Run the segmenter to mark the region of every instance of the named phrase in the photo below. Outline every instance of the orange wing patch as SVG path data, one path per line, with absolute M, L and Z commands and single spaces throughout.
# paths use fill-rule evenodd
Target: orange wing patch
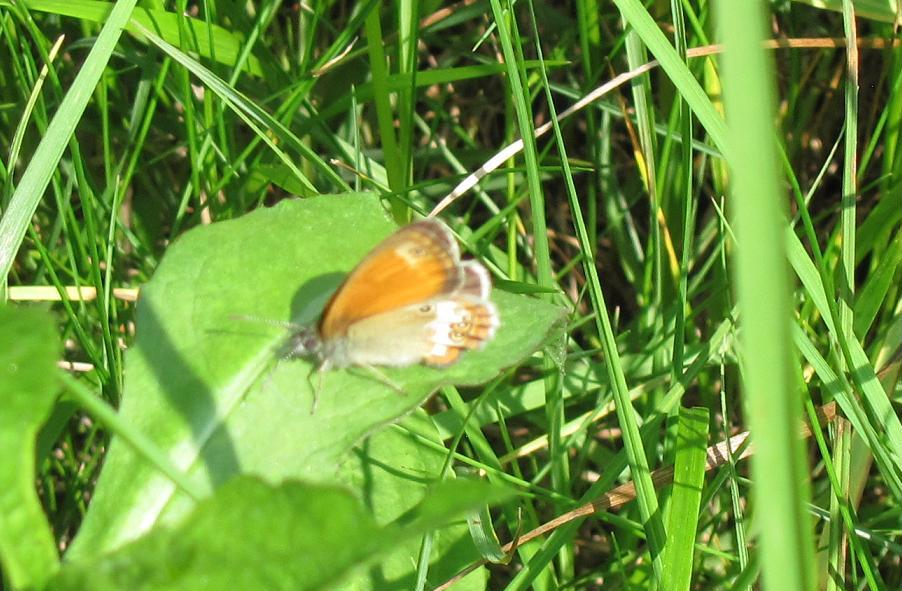
M 455 292 L 464 281 L 457 244 L 450 232 L 442 223 L 432 220 L 424 220 L 404 227 L 381 243 L 353 269 L 325 307 L 319 326 L 320 333 L 325 340 L 344 334 L 349 326 L 362 319 Z
M 463 351 L 463 349 L 454 347 L 448 347 L 444 354 L 428 356 L 424 358 L 423 363 L 433 367 L 446 367 L 455 363 Z

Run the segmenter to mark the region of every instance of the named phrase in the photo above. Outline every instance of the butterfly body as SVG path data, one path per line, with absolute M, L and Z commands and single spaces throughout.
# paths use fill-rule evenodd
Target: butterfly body
M 446 226 L 436 220 L 423 220 L 404 227 L 378 245 L 355 267 L 329 300 L 316 326 L 304 328 L 292 335 L 283 351 L 285 357 L 314 358 L 320 370 L 353 366 L 387 366 L 400 367 L 421 363 L 439 367 L 453 364 L 463 351 L 480 348 L 493 337 L 499 323 L 497 311 L 488 298 L 492 283 L 486 269 L 476 261 L 461 261 L 457 243 Z

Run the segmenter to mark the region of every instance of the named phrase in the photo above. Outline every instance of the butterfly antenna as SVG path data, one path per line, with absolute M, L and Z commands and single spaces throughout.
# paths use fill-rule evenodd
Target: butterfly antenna
M 250 315 L 231 315 L 230 318 L 236 320 L 254 322 L 287 329 L 292 330 L 300 330 L 304 328 L 304 326 L 290 321 L 281 321 L 270 318 L 267 318 Z

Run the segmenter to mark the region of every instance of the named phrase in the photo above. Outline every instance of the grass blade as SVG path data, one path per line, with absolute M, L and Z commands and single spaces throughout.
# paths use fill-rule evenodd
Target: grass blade
M 108 62 L 135 5 L 137 0 L 123 0 L 115 5 L 76 78 L 56 112 L 11 198 L 9 206 L 0 221 L 0 277 L 5 282 L 31 219 L 58 163 L 77 125 Z
M 772 67 L 761 48 L 765 18 L 761 4 L 738 3 L 731 12 L 719 12 L 721 33 L 728 44 L 724 55 L 724 95 L 730 128 L 733 210 L 739 244 L 735 263 L 741 315 L 746 413 L 757 448 L 752 465 L 758 510 L 754 513 L 760 529 L 761 565 L 765 589 L 814 589 L 812 532 L 805 505 L 809 501 L 808 474 L 797 429 L 801 414 L 801 401 L 793 381 L 794 353 L 791 347 L 790 294 L 784 235 L 786 225 L 785 204 L 777 179 L 778 164 L 772 126 L 774 100 Z

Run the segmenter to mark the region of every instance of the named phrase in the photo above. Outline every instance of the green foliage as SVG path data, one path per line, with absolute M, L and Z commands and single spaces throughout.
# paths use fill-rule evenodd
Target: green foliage
M 386 376 L 405 390 L 402 395 L 361 368 L 325 372 L 318 407 L 313 414 L 313 392 L 319 381 L 306 361 L 279 361 L 278 349 L 290 335 L 286 329 L 240 319 L 248 313 L 265 319 L 311 324 L 347 269 L 393 228 L 373 195 L 337 195 L 285 202 L 239 219 L 189 231 L 168 251 L 152 281 L 144 286 L 136 320 L 141 329 L 126 362 L 128 380 L 119 414 L 134 429 L 146 433 L 195 484 L 210 492 L 237 474 L 253 473 L 275 482 L 288 478 L 331 483 L 359 440 L 418 407 L 440 385 L 484 382 L 542 345 L 559 325 L 561 310 L 525 296 L 496 295 L 502 324 L 497 336 L 483 352 L 471 353 L 446 371 L 417 366 L 398 370 L 385 369 Z M 77 557 L 107 551 L 159 524 L 182 515 L 192 504 L 190 498 L 129 446 L 113 441 L 88 516 L 68 556 Z M 529 326 L 503 320 L 524 316 L 535 318 Z
M 709 420 L 707 408 L 680 409 L 677 421 L 677 439 L 675 443 L 673 488 L 667 511 L 667 528 L 668 536 L 665 558 L 665 577 L 662 582 L 662 589 L 691 589 L 691 584 L 695 541 L 704 481 Z
M 462 511 L 504 497 L 483 483 L 450 482 L 431 490 L 427 499 L 414 508 L 414 517 L 404 526 L 380 527 L 370 514 L 352 495 L 338 488 L 290 482 L 272 486 L 256 478 L 241 476 L 226 484 L 176 525 L 156 529 L 148 535 L 114 551 L 68 563 L 50 583 L 49 589 L 188 589 L 237 587 L 243 589 L 319 589 L 334 585 L 389 552 L 405 541 L 441 526 Z
M 58 559 L 52 535 L 33 487 L 35 475 L 34 463 L 37 432 L 50 413 L 56 397 L 57 386 L 53 374 L 56 357 L 59 351 L 54 327 L 49 316 L 36 310 L 17 310 L 0 306 L 0 454 L 0 541 L 0 562 L 5 576 L 15 588 L 40 587 L 57 567 Z
M 29 309 L 0 312 L 0 564 L 3 588 L 197 588 L 199 579 L 271 588 L 427 589 L 470 571 L 456 589 L 693 588 L 899 588 L 902 427 L 898 412 L 902 338 L 902 208 L 897 207 L 902 163 L 902 62 L 893 3 L 865 1 L 746 3 L 725 11 L 710 2 L 423 2 L 191 3 L 0 0 L 0 266 L 7 300 L 51 299 L 52 324 Z M 502 325 L 495 341 L 449 368 L 377 368 L 407 394 L 363 368 L 324 373 L 318 411 L 309 414 L 319 378 L 305 361 L 276 359 L 288 332 L 276 323 L 312 323 L 340 280 L 379 238 L 437 206 L 465 252 L 491 269 Z M 460 468 L 517 496 L 444 488 Z M 804 439 L 801 421 L 832 402 L 840 416 Z M 291 559 L 290 550 L 332 562 L 328 582 Z M 753 446 L 709 446 L 750 429 Z M 703 473 L 703 451 L 721 463 Z M 661 477 L 673 466 L 676 485 Z

